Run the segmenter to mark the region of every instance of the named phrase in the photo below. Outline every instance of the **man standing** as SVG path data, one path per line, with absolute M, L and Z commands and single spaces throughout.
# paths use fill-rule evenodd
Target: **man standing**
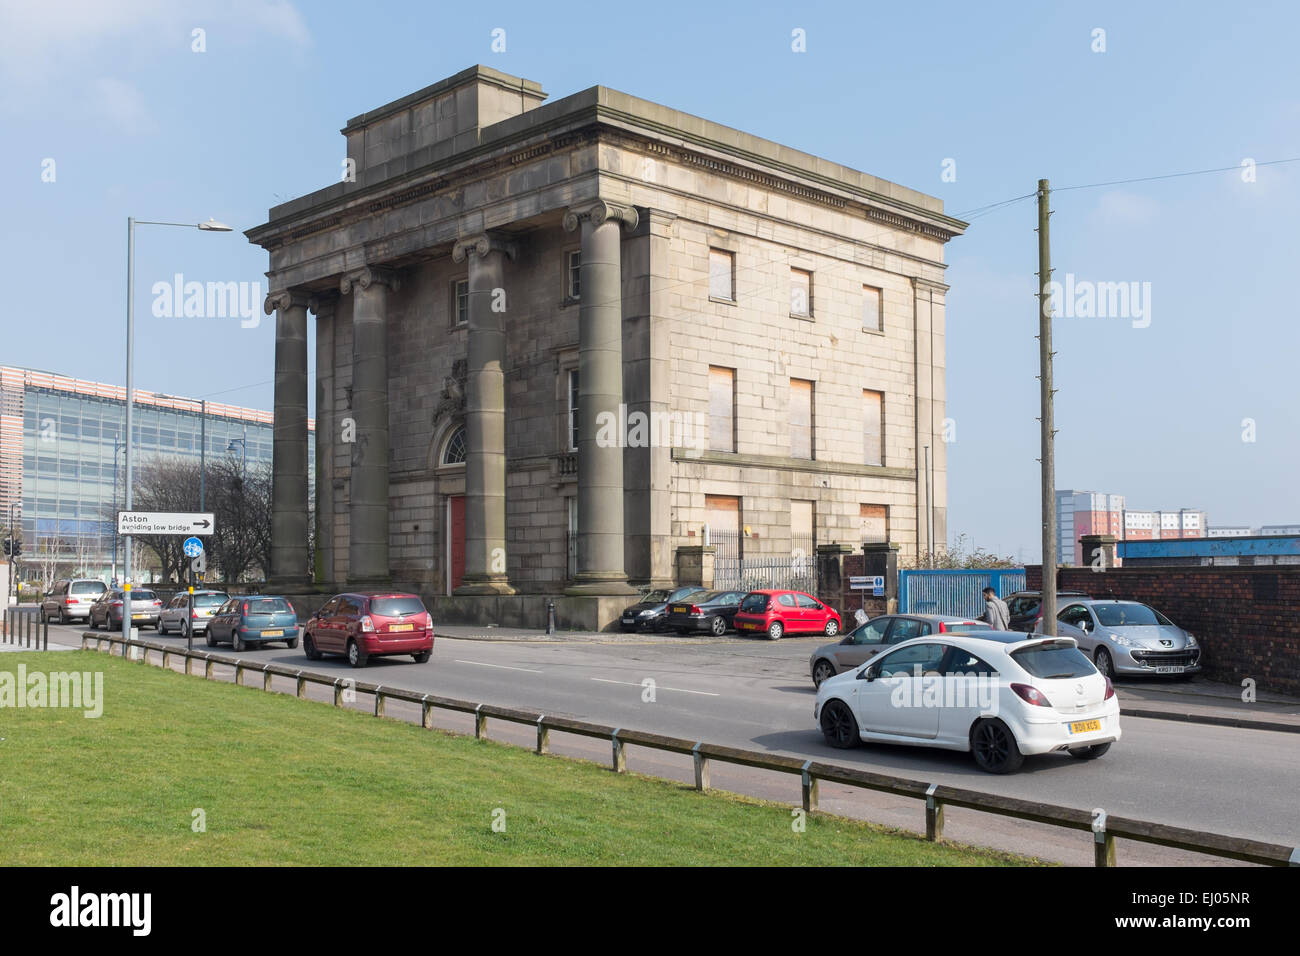
M 991 587 L 986 587 L 983 591 L 983 596 L 986 602 L 985 610 L 980 620 L 990 625 L 992 629 L 1005 631 L 1009 629 L 1009 609 L 1006 603 L 998 597 L 995 590 Z

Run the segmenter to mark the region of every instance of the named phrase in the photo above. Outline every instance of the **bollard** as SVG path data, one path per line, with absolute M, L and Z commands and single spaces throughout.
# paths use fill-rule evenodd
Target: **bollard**
M 43 623 L 42 630 L 42 649 L 48 651 L 49 622 L 47 618 Z
M 703 741 L 697 742 L 692 751 L 695 775 L 695 785 L 697 790 L 706 791 L 710 789 L 710 760 L 699 752 Z
M 819 789 L 819 781 L 808 772 L 812 762 L 810 759 L 804 763 L 801 773 L 802 806 L 805 812 L 814 812 L 818 809 Z
M 556 632 L 555 603 L 553 599 L 548 601 L 547 608 L 548 613 L 547 632 L 547 636 L 554 636 Z
M 540 715 L 537 721 L 536 730 L 536 753 L 540 755 L 549 753 L 549 728 L 544 726 L 545 715 Z
M 926 839 L 932 842 L 936 842 L 942 839 L 944 826 L 944 804 L 935 796 L 937 789 L 937 784 L 931 784 L 928 788 L 926 794 Z

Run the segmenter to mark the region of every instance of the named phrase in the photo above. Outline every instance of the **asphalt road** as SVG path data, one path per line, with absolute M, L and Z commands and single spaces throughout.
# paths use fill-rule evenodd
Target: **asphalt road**
M 1085 809 L 1103 807 L 1110 813 L 1291 845 L 1300 844 L 1300 735 L 1125 717 L 1123 740 L 1101 759 L 1082 763 L 1062 754 L 1029 758 L 1019 774 L 998 777 L 978 771 L 968 754 L 880 745 L 841 752 L 826 746 L 812 718 L 814 692 L 807 671 L 808 653 L 825 639 L 787 639 L 780 642 L 636 644 L 500 643 L 439 638 L 431 662 L 418 666 L 410 658 L 376 659 L 363 671 L 355 671 L 339 658 L 312 663 L 310 670 L 424 692 L 777 753 L 830 760 L 880 772 Z M 968 811 L 948 811 L 947 837 L 1070 863 L 1091 864 L 1089 835 Z M 913 830 L 924 828 L 920 802 L 822 785 L 821 809 Z M 797 778 L 714 764 L 713 786 L 794 804 L 798 802 Z M 692 778 L 688 757 L 629 749 L 629 769 L 685 781 Z M 1207 865 L 1217 861 L 1162 848 L 1120 842 L 1121 863 Z M 552 734 L 552 751 L 608 761 L 608 744 Z M 303 652 L 272 645 L 239 656 L 307 668 Z M 531 729 L 497 722 L 490 729 L 491 737 L 532 745 Z M 77 644 L 83 628 L 51 626 L 51 638 Z M 445 715 L 438 725 L 463 730 L 455 715 Z M 643 700 L 646 679 L 655 681 L 654 701 Z M 401 715 L 390 703 L 389 716 Z

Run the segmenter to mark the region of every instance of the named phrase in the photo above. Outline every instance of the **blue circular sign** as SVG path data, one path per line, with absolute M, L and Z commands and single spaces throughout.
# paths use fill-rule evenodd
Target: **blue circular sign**
M 200 556 L 204 551 L 204 547 L 202 541 L 197 537 L 190 537 L 185 540 L 183 547 L 185 555 L 192 558 Z

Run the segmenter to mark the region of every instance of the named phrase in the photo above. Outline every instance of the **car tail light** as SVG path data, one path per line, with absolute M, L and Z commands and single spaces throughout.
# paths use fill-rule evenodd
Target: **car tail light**
M 111 607 L 123 607 L 123 601 L 118 600 L 111 603 Z
M 67 597 L 69 598 L 65 598 L 65 605 L 71 605 L 77 603 L 77 599 L 72 597 Z
M 1033 686 L 1019 683 L 1013 683 L 1009 686 L 1019 697 L 1031 705 L 1051 708 L 1051 703 L 1043 693 Z
M 193 619 L 197 619 L 201 616 L 199 611 L 196 609 L 192 611 L 191 615 Z
M 151 603 L 155 606 L 161 606 L 161 601 L 156 599 Z
M 946 622 L 941 621 L 939 624 L 939 633 L 947 633 L 947 627 Z
M 246 601 L 242 603 L 242 614 L 246 616 L 249 612 L 249 603 Z
M 698 606 L 692 605 L 690 609 L 690 614 L 694 615 L 698 615 L 703 614 L 701 610 Z
M 360 618 L 360 631 L 368 633 L 375 633 L 375 626 L 372 619 L 369 615 L 365 615 Z
M 423 627 L 428 630 L 432 630 L 434 626 L 433 619 L 431 613 L 427 612 L 424 615 Z
M 1108 700 L 1115 696 L 1114 688 L 1111 679 L 1108 677 L 1104 677 L 1106 690 L 1104 699 Z

